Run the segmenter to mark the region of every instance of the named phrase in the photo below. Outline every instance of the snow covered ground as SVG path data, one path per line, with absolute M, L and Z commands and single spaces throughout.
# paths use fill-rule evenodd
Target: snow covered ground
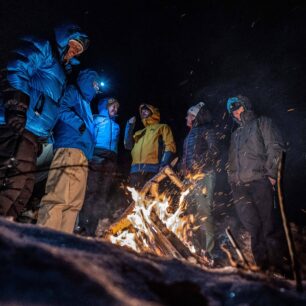
M 189 263 L 171 259 L 160 258 L 147 254 L 139 255 L 101 240 L 87 239 L 65 234 L 32 225 L 17 224 L 0 218 L 0 305 L 179 305 L 265 305 L 269 306 L 274 305 L 306 305 L 306 294 L 295 293 L 294 282 L 268 277 L 262 274 L 246 273 L 229 267 L 211 270 L 204 270 Z

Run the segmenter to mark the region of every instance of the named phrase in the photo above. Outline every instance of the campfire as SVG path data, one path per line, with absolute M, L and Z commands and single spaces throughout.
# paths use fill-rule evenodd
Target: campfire
M 106 238 L 114 244 L 127 247 L 139 253 L 147 252 L 160 256 L 165 256 L 183 259 L 196 263 L 202 264 L 207 266 L 209 263 L 205 257 L 201 257 L 196 254 L 196 249 L 192 241 L 193 232 L 198 228 L 195 225 L 195 215 L 187 213 L 186 197 L 192 188 L 192 185 L 186 187 L 180 180 L 170 167 L 166 166 L 144 186 L 142 190 L 138 192 L 133 188 L 128 187 L 132 197 L 133 201 L 116 223 L 111 225 L 107 232 Z M 180 189 L 179 201 L 175 205 L 169 196 L 158 194 L 158 185 L 166 177 Z M 192 179 L 196 180 L 203 177 L 197 176 Z
M 186 177 L 187 183 L 183 183 L 174 172 L 170 166 L 166 166 L 148 182 L 145 185 L 139 192 L 133 188 L 127 187 L 131 194 L 133 201 L 118 220 L 110 226 L 106 232 L 104 237 L 112 243 L 132 250 L 139 253 L 150 253 L 160 256 L 176 258 L 198 264 L 203 267 L 210 267 L 214 264 L 211 260 L 201 254 L 201 250 L 197 250 L 193 242 L 193 237 L 199 228 L 199 222 L 195 222 L 197 217 L 188 211 L 186 197 L 194 187 L 197 181 L 203 178 L 204 174 L 198 174 Z M 247 260 L 238 245 L 229 228 L 226 228 L 226 234 L 232 246 L 234 251 L 237 255 L 235 259 L 225 244 L 220 245 L 221 249 L 226 255 L 231 266 L 240 268 L 250 271 L 258 271 L 258 267 L 251 264 Z M 159 194 L 159 183 L 167 177 L 180 191 L 179 196 L 174 201 L 169 195 L 163 194 Z M 202 193 L 206 195 L 207 191 L 204 187 Z M 202 217 L 201 222 L 206 220 Z

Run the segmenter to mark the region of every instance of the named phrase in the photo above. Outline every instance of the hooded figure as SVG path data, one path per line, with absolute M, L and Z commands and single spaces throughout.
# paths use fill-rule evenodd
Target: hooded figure
M 127 123 L 125 133 L 124 144 L 126 149 L 131 150 L 132 160 L 130 180 L 130 184 L 140 189 L 144 184 L 144 183 L 158 172 L 160 168 L 167 165 L 170 161 L 172 155 L 177 151 L 171 129 L 167 124 L 160 124 L 160 114 L 157 108 L 148 104 L 142 104 L 139 108 L 140 116 L 145 127 L 144 129 L 137 131 L 133 136 L 133 131 L 135 124 L 135 117 L 131 118 Z
M 239 95 L 228 99 L 227 104 L 227 109 L 230 114 L 240 126 L 232 133 L 229 152 L 228 171 L 228 179 L 232 189 L 235 207 L 239 218 L 242 223 L 251 236 L 251 248 L 257 265 L 264 270 L 272 266 L 280 269 L 282 257 L 282 249 L 277 240 L 273 209 L 273 187 L 277 178 L 277 170 L 284 148 L 283 142 L 279 132 L 270 119 L 262 116 L 258 117 L 255 114 L 250 100 L 246 97 Z
M 119 106 L 119 102 L 113 98 L 107 98 L 100 101 L 98 105 L 98 110 L 99 114 L 94 116 L 95 128 L 95 138 L 96 142 L 95 145 L 96 149 L 100 149 L 109 151 L 116 155 L 118 152 L 118 144 L 120 129 L 119 125 L 116 122 L 117 110 L 115 116 L 110 112 L 110 108 L 115 108 L 118 110 Z
M 99 101 L 98 106 L 99 114 L 94 115 L 94 124 L 95 146 L 93 158 L 90 164 L 90 168 L 86 194 L 83 208 L 79 216 L 79 223 L 76 229 L 78 233 L 88 236 L 95 236 L 99 221 L 99 219 L 108 218 L 110 213 L 112 210 L 112 203 L 108 200 L 110 195 L 111 189 L 115 182 L 116 164 L 120 127 L 115 121 L 119 107 L 119 102 L 113 98 L 107 98 Z
M 96 85 L 98 82 L 98 75 L 95 71 L 89 70 L 85 70 L 80 72 L 77 80 L 77 84 L 68 86 L 62 99 L 60 116 L 54 130 L 54 144 L 55 154 L 50 169 L 46 186 L 46 195 L 42 198 L 37 223 L 48 227 L 70 233 L 72 234 L 77 216 L 83 205 L 86 188 L 88 169 L 88 161 L 92 158 L 94 147 L 94 127 L 90 104 L 97 92 Z
M 46 140 L 55 124 L 59 113 L 60 101 L 66 86 L 66 68 L 73 64 L 73 57 L 81 53 L 87 48 L 88 38 L 76 25 L 70 24 L 56 29 L 55 33 L 56 43 L 58 48 L 54 47 L 50 41 L 28 36 L 23 38 L 19 47 L 14 50 L 1 79 L 1 87 L 4 97 L 4 119 L 0 121 L 5 122 L 0 128 L 0 176 L 1 180 L 0 195 L 0 215 L 16 217 L 22 212 L 30 197 L 34 186 L 34 179 L 35 165 L 40 143 Z
M 239 126 L 233 133 L 231 139 L 231 143 L 229 153 L 229 167 L 228 171 L 229 179 L 229 183 L 248 183 L 252 181 L 264 179 L 269 177 L 275 180 L 277 177 L 277 170 L 284 147 L 283 141 L 279 131 L 273 123 L 271 119 L 266 117 L 257 117 L 254 112 L 251 102 L 247 97 L 239 96 L 228 99 L 227 106 L 228 111 Z
M 67 54 L 70 48 L 71 42 L 79 43 L 79 50 L 75 50 L 76 54 L 77 55 L 82 53 L 88 48 L 89 44 L 89 39 L 87 35 L 81 30 L 79 26 L 72 24 L 67 23 L 55 28 L 54 33 L 55 31 L 55 36 L 57 47 L 61 62 L 64 62 L 66 70 L 70 69 L 72 65 L 77 65 L 80 63 L 74 56 L 67 62 Z
M 205 251 L 206 255 L 213 257 L 212 253 L 214 246 L 214 222 L 211 210 L 213 203 L 213 196 L 215 185 L 216 175 L 215 171 L 219 153 L 217 146 L 215 131 L 212 124 L 212 117 L 204 102 L 200 102 L 188 109 L 186 120 L 187 125 L 190 130 L 184 142 L 183 153 L 181 165 L 181 171 L 185 178 L 195 185 L 193 189 L 187 198 L 188 204 L 188 211 L 196 216 L 197 223 L 200 227 L 195 236 L 194 243 L 200 252 Z M 193 181 L 194 175 L 199 175 L 197 180 Z

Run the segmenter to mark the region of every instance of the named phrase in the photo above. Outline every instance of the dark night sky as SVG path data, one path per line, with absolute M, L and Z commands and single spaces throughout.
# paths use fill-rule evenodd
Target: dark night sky
M 3 65 L 7 53 L 19 35 L 26 33 L 49 35 L 54 25 L 62 21 L 69 20 L 77 22 L 90 34 L 91 46 L 82 59 L 82 67 L 96 68 L 110 83 L 109 93 L 117 96 L 121 100 L 120 123 L 123 129 L 125 120 L 137 112 L 138 105 L 143 102 L 155 104 L 160 107 L 163 121 L 169 123 L 174 131 L 179 150 L 186 132 L 184 119 L 187 107 L 200 100 L 204 100 L 209 104 L 226 135 L 229 135 L 232 124 L 227 116 L 221 121 L 225 108 L 226 97 L 240 93 L 249 96 L 254 103 L 257 111 L 274 119 L 281 129 L 288 146 L 285 181 L 287 200 L 301 219 L 306 220 L 306 213 L 299 210 L 305 206 L 306 198 L 304 191 L 306 180 L 306 61 L 306 4 L 300 1 L 268 1 L 261 3 L 257 1 L 185 1 L 184 5 L 174 1 L 84 1 L 79 4 L 74 1 L 8 1 L 0 0 L 0 40 L 1 64 Z M 222 144 L 227 147 L 228 136 Z M 127 152 L 122 151 L 122 155 L 127 156 Z

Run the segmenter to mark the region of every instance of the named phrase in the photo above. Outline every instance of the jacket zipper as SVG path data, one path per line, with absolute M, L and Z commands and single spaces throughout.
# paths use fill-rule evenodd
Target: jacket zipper
M 240 141 L 241 136 L 240 133 L 240 129 L 242 128 L 239 128 L 239 134 L 237 129 L 237 154 L 236 152 L 237 160 L 237 177 L 239 183 L 240 180 L 240 161 L 239 157 Z
M 142 138 L 142 143 L 140 149 L 140 161 L 142 161 L 142 149 L 144 141 L 145 135 L 146 135 L 146 131 L 145 129 L 145 133 L 143 137 Z

